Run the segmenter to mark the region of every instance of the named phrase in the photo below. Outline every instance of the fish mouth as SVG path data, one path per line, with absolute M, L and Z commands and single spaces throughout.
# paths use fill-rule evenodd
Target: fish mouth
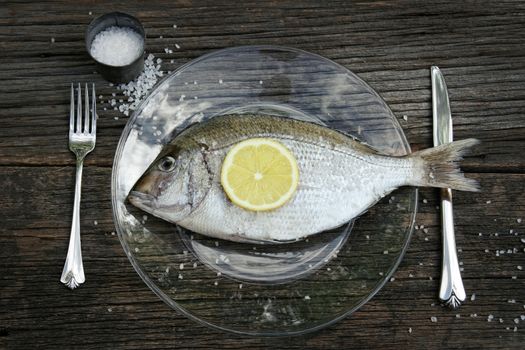
M 153 196 L 149 194 L 137 191 L 132 190 L 129 194 L 128 197 L 129 202 L 133 205 L 144 211 L 149 212 L 153 209 L 154 209 L 154 204 L 155 204 Z

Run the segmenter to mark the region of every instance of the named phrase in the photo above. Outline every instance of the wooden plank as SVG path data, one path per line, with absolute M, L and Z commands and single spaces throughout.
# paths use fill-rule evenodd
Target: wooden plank
M 410 143 L 417 149 L 431 145 L 431 118 L 429 68 L 431 64 L 439 64 L 443 69 L 449 88 L 457 138 L 478 137 L 484 142 L 468 160 L 467 166 L 474 171 L 524 171 L 525 165 L 523 153 L 514 151 L 525 147 L 522 109 L 525 99 L 522 83 L 525 79 L 525 41 L 520 31 L 525 21 L 517 9 L 523 4 L 511 3 L 517 11 L 505 16 L 508 4 L 494 4 L 489 11 L 466 3 L 463 9 L 451 11 L 450 4 L 443 3 L 433 9 L 433 16 L 422 16 L 428 9 L 424 7 L 416 9 L 403 3 L 393 6 L 381 5 L 381 12 L 375 11 L 379 4 L 353 5 L 344 3 L 296 8 L 291 3 L 271 4 L 267 10 L 254 3 L 250 3 L 244 9 L 216 6 L 196 8 L 182 6 L 175 16 L 166 16 L 161 5 L 153 5 L 150 9 L 137 11 L 148 31 L 148 50 L 164 60 L 164 70 L 171 70 L 209 50 L 244 44 L 286 44 L 323 54 L 355 71 L 382 95 L 398 117 Z M 17 17 L 4 19 L 6 25 L 0 28 L 0 35 L 5 38 L 1 70 L 3 98 L 0 102 L 0 112 L 5 118 L 0 130 L 2 151 L 0 164 L 45 164 L 62 165 L 71 164 L 71 158 L 64 146 L 68 106 L 68 88 L 73 73 L 77 81 L 95 81 L 99 87 L 98 92 L 108 99 L 115 90 L 104 84 L 86 54 L 82 41 L 83 29 L 91 17 L 85 12 L 81 16 L 78 9 L 63 9 L 70 15 L 59 17 L 44 17 L 29 11 L 30 5 L 17 4 Z M 99 104 L 99 113 L 101 117 L 96 159 L 90 160 L 101 166 L 109 166 L 116 140 L 125 121 L 118 112 L 101 110 L 109 104 Z M 176 42 L 183 48 L 170 55 L 164 54 L 164 47 L 174 47 Z M 272 18 L 281 13 L 286 15 L 286 21 L 273 23 Z M 38 146 L 43 154 L 35 155 L 26 151 Z M 42 136 L 34 136 L 33 129 L 43 130 Z M 96 6 L 86 3 L 93 12 L 97 14 Z M 129 12 L 135 13 L 134 4 L 129 4 Z M 257 20 L 246 20 L 252 12 Z M 47 145 L 42 145 L 44 138 L 52 139 Z M 34 76 L 40 77 L 41 82 L 34 84 Z M 360 11 L 358 17 L 351 14 L 354 9 Z M 179 22 L 179 28 L 172 29 L 173 22 Z M 226 10 L 227 25 L 222 19 Z M 57 42 L 51 43 L 50 36 L 54 36 Z M 38 60 L 34 55 L 45 55 Z M 26 40 L 34 41 L 28 46 Z
M 349 342 L 356 346 L 393 347 L 407 343 L 432 346 L 483 346 L 491 339 L 499 339 L 493 348 L 517 346 L 524 340 L 521 330 L 514 332 L 514 319 L 523 314 L 524 272 L 516 267 L 524 262 L 524 223 L 517 222 L 525 210 L 524 174 L 470 174 L 481 181 L 484 191 L 479 194 L 457 193 L 455 199 L 456 226 L 460 260 L 465 268 L 463 274 L 468 295 L 476 294 L 475 300 L 469 301 L 457 312 L 441 308 L 436 300 L 440 261 L 440 245 L 436 190 L 422 189 L 417 225 L 425 228 L 416 230 L 408 252 L 393 280 L 370 302 L 354 315 L 324 331 L 305 337 L 293 338 L 282 343 L 266 339 L 243 339 L 242 343 L 230 339 L 229 335 L 206 329 L 185 318 L 160 301 L 141 281 L 131 267 L 113 231 L 109 193 L 110 169 L 87 166 L 85 172 L 84 195 L 82 205 L 83 252 L 87 276 L 87 283 L 74 292 L 68 292 L 58 281 L 67 243 L 73 184 L 73 170 L 69 167 L 0 167 L 0 184 L 11 189 L 3 199 L 3 228 L 0 237 L 0 258 L 3 263 L 1 314 L 9 348 L 23 348 L 29 331 L 35 346 L 65 346 L 73 341 L 81 343 L 84 349 L 110 345 L 128 349 L 139 347 L 166 348 L 175 340 L 180 347 L 212 348 L 221 346 L 234 349 L 246 344 L 260 349 L 266 346 L 296 348 L 339 348 Z M 431 315 L 438 318 L 437 324 L 430 321 Z M 489 315 L 495 316 L 493 322 L 486 322 Z M 505 250 L 500 256 L 496 256 L 495 250 Z M 25 200 L 29 195 L 35 198 L 29 203 Z M 31 215 L 20 215 L 21 210 Z M 89 338 L 95 331 L 98 336 Z M 516 252 L 506 253 L 515 248 Z

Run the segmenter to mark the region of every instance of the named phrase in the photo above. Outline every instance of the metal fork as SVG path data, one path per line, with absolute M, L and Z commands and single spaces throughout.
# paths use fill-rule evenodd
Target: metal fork
M 82 114 L 82 92 L 80 84 L 78 84 L 77 93 L 76 113 L 75 110 L 75 93 L 73 84 L 71 84 L 70 118 L 69 129 L 69 148 L 76 156 L 76 179 L 74 205 L 72 223 L 68 251 L 60 281 L 73 290 L 85 281 L 81 250 L 80 231 L 80 212 L 81 185 L 83 166 L 83 162 L 86 155 L 94 149 L 96 140 L 96 103 L 95 84 L 92 85 L 91 107 L 90 108 L 89 97 L 88 84 L 85 84 L 85 95 L 84 110 Z

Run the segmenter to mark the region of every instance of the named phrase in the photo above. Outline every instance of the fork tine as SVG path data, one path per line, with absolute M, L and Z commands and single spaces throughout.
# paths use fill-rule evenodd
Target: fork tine
M 91 124 L 91 133 L 94 134 L 96 133 L 96 121 L 97 117 L 96 110 L 96 100 L 95 85 L 93 82 L 92 87 L 92 105 Z
M 89 133 L 89 127 L 90 121 L 89 112 L 90 114 L 89 107 L 89 94 L 88 85 L 89 84 L 85 83 L 85 94 L 84 113 L 83 117 L 84 119 L 84 124 L 83 133 Z
M 70 108 L 70 112 L 69 131 L 70 133 L 74 133 L 75 131 L 75 108 L 74 110 L 75 105 L 74 94 L 74 90 L 73 83 L 71 83 L 71 89 Z
M 81 121 L 82 115 L 82 104 L 81 87 L 79 82 L 77 92 L 77 107 L 76 126 L 76 131 L 77 133 L 81 133 L 82 131 Z

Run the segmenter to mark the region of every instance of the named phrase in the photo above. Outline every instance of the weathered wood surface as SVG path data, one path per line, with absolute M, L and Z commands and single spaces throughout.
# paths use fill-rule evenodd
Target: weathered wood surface
M 521 348 L 525 342 L 525 282 L 525 225 L 525 187 L 525 89 L 525 3 L 518 1 L 425 2 L 419 1 L 362 2 L 304 1 L 253 1 L 165 1 L 100 3 L 93 1 L 34 3 L 20 1 L 0 4 L 0 184 L 2 188 L 0 242 L 0 348 L 106 348 L 143 349 L 192 348 L 334 348 Z M 73 81 L 95 81 L 100 94 L 107 96 L 114 92 L 94 71 L 94 66 L 85 52 L 83 38 L 86 25 L 95 16 L 117 9 L 136 15 L 143 23 L 148 35 L 147 50 L 164 59 L 163 70 L 171 70 L 211 50 L 245 44 L 272 44 L 293 46 L 326 56 L 356 72 L 381 94 L 397 116 L 413 148 L 423 148 L 431 145 L 430 64 L 441 66 L 448 84 L 456 138 L 477 137 L 484 142 L 465 160 L 465 169 L 483 184 L 482 194 L 456 193 L 455 200 L 457 239 L 469 299 L 459 311 L 444 310 L 436 301 L 440 271 L 440 241 L 437 191 L 425 189 L 416 223 L 429 231 L 417 230 L 395 278 L 354 315 L 322 331 L 305 336 L 286 339 L 242 338 L 204 328 L 168 308 L 144 285 L 127 260 L 113 229 L 110 195 L 110 173 L 115 148 L 126 119 L 116 111 L 101 112 L 96 150 L 86 161 L 82 207 L 83 253 L 88 282 L 76 291 L 70 292 L 58 282 L 67 247 L 73 194 L 74 162 L 66 141 L 69 84 Z M 165 46 L 174 49 L 173 54 L 164 54 Z

